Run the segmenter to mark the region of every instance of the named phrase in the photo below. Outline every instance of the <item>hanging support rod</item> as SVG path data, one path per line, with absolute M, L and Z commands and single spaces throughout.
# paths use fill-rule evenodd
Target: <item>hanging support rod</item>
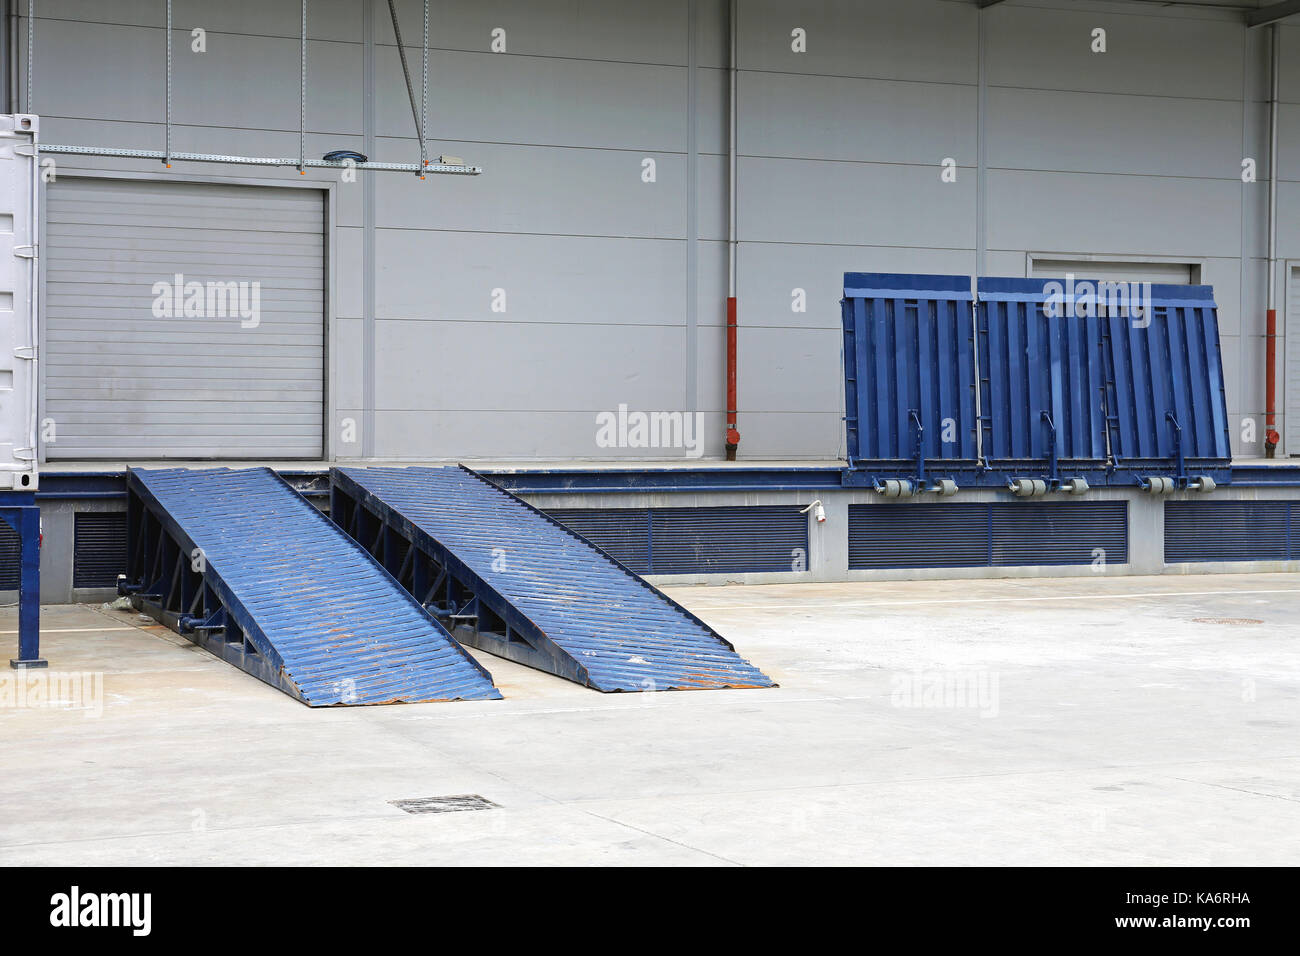
M 39 152 L 80 155 L 163 160 L 167 156 L 163 151 L 91 146 L 39 144 Z M 203 162 L 243 165 L 298 167 L 298 157 L 285 158 L 173 152 L 169 159 L 176 161 Z M 351 168 L 385 171 L 420 173 L 421 166 L 414 163 L 351 162 L 306 159 L 301 165 L 310 168 Z M 480 175 L 483 171 L 482 167 L 469 165 L 436 163 L 424 167 L 424 172 L 455 175 Z
M 411 108 L 416 134 L 420 148 L 421 170 L 428 165 L 424 133 L 421 123 L 420 108 L 416 101 L 402 38 L 394 0 L 388 0 L 389 10 Z M 425 59 L 427 71 L 427 36 Z

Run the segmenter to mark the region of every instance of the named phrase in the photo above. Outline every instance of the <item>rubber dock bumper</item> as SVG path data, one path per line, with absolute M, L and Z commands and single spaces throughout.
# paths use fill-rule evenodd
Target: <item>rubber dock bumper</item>
M 597 547 L 535 508 L 469 469 L 462 466 L 346 468 L 331 470 L 331 516 L 378 558 L 419 600 L 449 623 L 453 634 L 464 643 L 606 692 L 775 686 L 773 681 L 736 653 L 732 645 L 709 626 Z
M 490 676 L 410 594 L 333 522 L 269 469 L 132 469 L 128 473 L 128 572 L 118 585 L 137 607 L 217 655 L 311 706 L 501 698 Z

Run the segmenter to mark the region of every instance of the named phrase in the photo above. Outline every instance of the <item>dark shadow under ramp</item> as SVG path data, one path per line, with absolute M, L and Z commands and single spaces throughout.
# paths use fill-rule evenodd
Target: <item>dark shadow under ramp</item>
M 388 467 L 332 469 L 332 517 L 374 553 L 417 598 L 448 620 L 456 637 L 477 647 L 607 692 L 775 686 L 773 681 L 736 653 L 732 645 L 697 617 L 580 536 L 490 481 L 463 467 Z
M 312 706 L 501 698 L 488 673 L 363 549 L 270 469 L 177 469 L 129 470 L 129 570 L 125 587 L 138 607 L 226 660 Z

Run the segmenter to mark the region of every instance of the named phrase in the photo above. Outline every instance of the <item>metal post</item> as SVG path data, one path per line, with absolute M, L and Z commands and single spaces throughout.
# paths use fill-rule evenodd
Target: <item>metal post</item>
M 26 113 L 33 113 L 33 78 L 34 46 L 35 0 L 29 0 L 28 7 L 27 67 Z
M 162 161 L 168 169 L 171 165 L 172 141 L 172 83 L 173 61 L 172 43 L 173 15 L 172 0 L 166 0 L 166 123 L 164 156 Z
M 1280 42 L 1279 25 L 1274 22 L 1270 28 L 1271 51 L 1269 162 L 1268 225 L 1268 262 L 1266 318 L 1266 413 L 1265 456 L 1272 458 L 1280 441 L 1276 428 L 1276 279 L 1277 265 L 1276 242 L 1277 238 L 1278 130 L 1280 55 Z
M 300 62 L 300 141 L 298 169 L 301 175 L 305 175 L 304 163 L 305 159 L 306 96 L 307 92 L 306 78 L 307 70 L 307 0 L 301 0 Z
M 429 42 L 429 2 L 425 0 L 423 15 L 423 52 L 422 75 L 421 113 L 420 129 L 419 133 L 421 142 L 421 167 L 427 166 L 427 108 L 428 86 Z
M 18 657 L 9 661 L 12 668 L 38 668 L 47 666 L 47 662 L 39 655 L 39 622 L 40 568 L 39 553 L 40 519 L 39 507 L 34 504 L 0 508 L 0 519 L 8 522 L 19 534 L 21 545 L 19 597 L 19 628 Z

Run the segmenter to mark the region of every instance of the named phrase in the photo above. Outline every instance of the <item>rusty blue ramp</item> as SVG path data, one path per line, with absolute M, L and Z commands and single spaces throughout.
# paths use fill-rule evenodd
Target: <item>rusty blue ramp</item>
M 464 467 L 385 467 L 331 469 L 331 516 L 367 549 L 422 603 L 445 621 L 458 641 L 606 692 L 775 686 L 772 680 L 735 652 L 733 646 L 708 625 L 582 537 L 500 487 Z
M 227 661 L 311 706 L 501 698 L 489 675 L 412 596 L 347 535 L 270 469 L 132 469 L 128 473 L 128 572 L 118 587 L 137 607 Z

